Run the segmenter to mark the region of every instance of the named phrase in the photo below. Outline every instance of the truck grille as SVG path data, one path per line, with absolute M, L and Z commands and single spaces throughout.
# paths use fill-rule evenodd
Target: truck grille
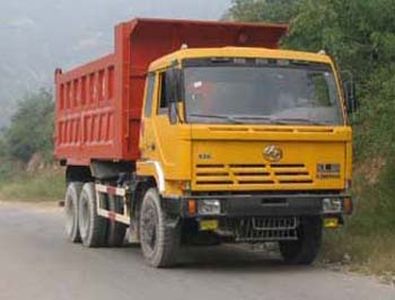
M 296 240 L 298 239 L 298 235 L 297 228 L 299 224 L 299 220 L 295 217 L 260 217 L 254 218 L 241 218 L 226 220 L 222 228 L 225 232 L 229 232 L 233 235 L 235 242 L 268 242 L 273 241 Z
M 313 178 L 304 164 L 227 164 L 199 164 L 195 166 L 195 174 L 194 183 L 198 186 L 206 186 L 228 185 L 235 186 L 268 185 L 278 184 L 280 185 L 303 184 L 313 184 Z

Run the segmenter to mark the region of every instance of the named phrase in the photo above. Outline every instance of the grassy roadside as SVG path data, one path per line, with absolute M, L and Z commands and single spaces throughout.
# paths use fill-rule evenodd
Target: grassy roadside
M 391 232 L 381 232 L 366 234 L 354 234 L 347 229 L 343 231 L 327 233 L 325 237 L 321 261 L 325 264 L 339 264 L 351 271 L 367 274 L 373 274 L 381 276 L 388 282 L 395 283 L 395 233 Z
M 376 164 L 370 160 L 370 165 L 360 164 L 358 170 L 356 170 L 354 178 L 354 195 L 357 200 L 354 215 L 347 219 L 344 228 L 337 231 L 329 232 L 325 234 L 324 242 L 321 261 L 325 262 L 341 264 L 351 271 L 382 276 L 385 281 L 395 284 L 395 191 L 394 187 L 395 179 L 395 161 L 389 161 L 385 163 Z
M 46 170 L 40 170 L 33 173 L 17 173 L 9 177 L 0 179 L 0 199 L 4 201 L 25 201 L 29 202 L 46 201 L 58 201 L 64 197 L 64 191 L 65 187 L 63 170 L 44 169 Z

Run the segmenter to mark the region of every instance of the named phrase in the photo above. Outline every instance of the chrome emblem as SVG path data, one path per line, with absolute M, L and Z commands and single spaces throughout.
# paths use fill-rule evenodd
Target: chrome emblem
M 276 162 L 282 159 L 283 157 L 283 153 L 282 149 L 275 145 L 269 145 L 265 147 L 263 153 L 265 159 L 270 162 Z

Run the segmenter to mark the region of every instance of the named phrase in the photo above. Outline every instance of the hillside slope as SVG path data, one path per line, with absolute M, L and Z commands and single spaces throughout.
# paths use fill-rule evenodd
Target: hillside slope
M 231 0 L 219 0 L 215 1 L 205 0 L 197 1 L 169 0 L 162 4 L 152 0 L 143 1 L 127 0 L 86 0 L 82 1 L 52 0 L 31 1 L 27 0 L 2 1 L 0 8 L 0 104 L 1 108 L 0 121 L 0 128 L 7 123 L 11 114 L 14 110 L 16 101 L 26 93 L 41 87 L 51 87 L 54 68 L 59 67 L 68 68 L 87 60 L 104 54 L 112 50 L 113 30 L 114 24 L 137 16 L 146 17 L 218 19 L 229 4 Z

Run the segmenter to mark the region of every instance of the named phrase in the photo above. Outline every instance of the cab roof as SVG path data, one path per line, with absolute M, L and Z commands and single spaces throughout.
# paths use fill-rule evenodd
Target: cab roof
M 176 61 L 181 61 L 186 59 L 216 57 L 229 57 L 252 58 L 262 58 L 285 59 L 300 60 L 304 61 L 329 64 L 332 62 L 329 56 L 325 54 L 297 51 L 263 48 L 241 47 L 225 47 L 221 48 L 205 48 L 181 49 L 156 60 L 151 63 L 149 67 L 150 72 L 166 68 L 173 64 Z

